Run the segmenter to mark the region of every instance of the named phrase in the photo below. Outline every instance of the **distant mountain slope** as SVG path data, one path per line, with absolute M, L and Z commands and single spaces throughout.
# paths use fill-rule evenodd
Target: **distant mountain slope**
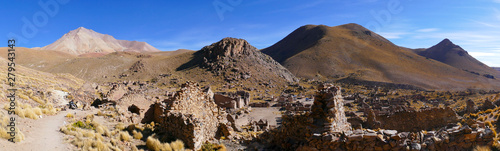
M 79 27 L 78 29 L 70 31 L 64 35 L 59 39 L 53 43 L 46 46 L 38 49 L 45 50 L 53 50 L 65 52 L 71 54 L 78 55 L 90 53 L 102 53 L 107 54 L 107 53 L 123 51 L 134 52 L 156 52 L 161 51 L 150 45 L 145 42 L 132 41 L 122 40 L 118 40 L 111 36 L 106 34 L 101 34 L 89 29 L 83 27 Z
M 457 68 L 462 69 L 475 74 L 479 74 L 491 78 L 495 78 L 491 76 L 496 76 L 497 72 L 493 68 L 489 67 L 468 54 L 468 52 L 463 49 L 459 46 L 454 44 L 448 39 L 444 39 L 439 43 L 425 50 L 416 53 L 422 56 L 430 58 L 444 63 Z
M 381 36 L 357 24 L 348 24 L 339 26 L 331 27 L 323 25 L 309 25 L 303 26 L 297 29 L 283 39 L 271 46 L 262 50 L 262 52 L 269 55 L 279 62 L 298 77 L 331 79 L 331 80 L 354 79 L 366 81 L 373 81 L 412 85 L 427 89 L 456 89 L 479 88 L 500 88 L 499 81 L 472 74 L 445 64 L 435 60 L 425 58 L 403 48 L 395 45 Z

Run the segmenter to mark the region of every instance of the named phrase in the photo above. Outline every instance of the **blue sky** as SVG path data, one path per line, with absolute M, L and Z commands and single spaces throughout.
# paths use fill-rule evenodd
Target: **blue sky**
M 118 39 L 144 41 L 161 50 L 191 49 L 196 50 L 226 37 L 244 38 L 259 49 L 270 46 L 283 38 L 298 27 L 308 24 L 322 24 L 330 26 L 335 26 L 350 23 L 358 23 L 380 34 L 398 45 L 411 48 L 427 48 L 438 43 L 444 38 L 448 38 L 465 49 L 473 56 L 487 65 L 500 67 L 500 0 L 478 0 L 472 1 L 460 0 L 456 1 L 448 0 L 322 0 L 301 1 L 269 0 L 216 0 L 172 1 L 161 0 L 151 1 L 123 0 L 118 1 L 92 0 L 18 0 L 1 3 L 0 8 L 2 15 L 2 24 L 0 24 L 0 34 L 6 40 L 13 37 L 18 38 L 18 47 L 39 47 L 47 45 L 55 41 L 64 34 L 81 26 L 105 34 L 111 35 Z M 36 31 L 23 30 L 27 24 L 32 24 Z M 45 8 L 43 4 L 54 4 L 58 7 L 51 5 Z

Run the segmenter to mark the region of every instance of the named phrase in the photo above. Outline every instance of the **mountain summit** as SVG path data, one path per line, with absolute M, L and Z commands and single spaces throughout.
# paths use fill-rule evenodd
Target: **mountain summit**
M 53 43 L 39 49 L 44 50 L 53 50 L 65 52 L 71 54 L 79 55 L 83 54 L 92 53 L 102 53 L 107 54 L 107 53 L 123 51 L 140 52 L 152 52 L 161 51 L 144 42 L 121 40 L 117 40 L 112 36 L 105 34 L 98 33 L 90 29 L 87 29 L 83 27 L 80 27 L 76 29 L 69 32 L 64 35 L 59 39 Z
M 459 69 L 465 70 L 472 73 L 479 74 L 483 75 L 487 77 L 493 77 L 490 75 L 496 75 L 497 73 L 495 70 L 489 67 L 468 54 L 469 53 L 459 46 L 455 44 L 448 39 L 445 39 L 437 44 L 423 51 L 417 52 L 419 55 L 439 61 Z
M 470 87 L 474 86 L 497 87 L 498 81 L 491 82 L 491 76 L 474 74 L 467 72 L 462 68 L 421 56 L 394 44 L 385 38 L 374 32 L 364 27 L 357 24 L 352 23 L 333 27 L 322 25 L 307 25 L 300 27 L 275 44 L 262 50 L 262 52 L 272 57 L 296 76 L 303 78 L 313 78 L 343 81 L 380 82 L 387 83 L 411 85 L 426 89 L 449 89 Z M 452 56 L 463 57 L 460 59 L 474 61 L 477 66 L 481 66 L 479 62 L 468 55 L 466 51 L 455 45 L 448 40 L 445 40 L 433 48 L 428 49 L 429 52 L 441 52 L 446 48 L 453 51 L 456 55 L 448 55 Z

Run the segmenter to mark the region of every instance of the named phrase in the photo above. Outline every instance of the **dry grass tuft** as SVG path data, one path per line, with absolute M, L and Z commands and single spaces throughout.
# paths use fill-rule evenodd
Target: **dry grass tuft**
M 98 134 L 105 134 L 105 129 L 107 129 L 103 126 L 99 125 L 95 127 L 97 128 L 95 129 Z
M 33 112 L 38 116 L 43 115 L 42 109 L 41 109 L 38 107 L 34 108 L 33 107 Z
M 120 130 L 120 131 L 125 129 L 126 128 L 124 124 L 123 123 L 119 123 L 114 127 L 119 130 Z
M 138 132 L 134 130 L 132 132 L 134 138 L 137 139 L 142 139 L 143 136 L 142 133 Z
M 129 132 L 120 132 L 119 135 L 119 139 L 122 141 L 130 141 L 131 137 L 128 133 Z
M 69 113 L 64 117 L 71 118 L 75 117 L 74 116 L 73 114 Z
M 213 144 L 209 142 L 207 142 L 203 144 L 201 148 L 201 151 L 226 151 L 226 147 L 222 144 Z
M 488 146 L 477 146 L 472 150 L 475 151 L 491 151 L 491 148 Z
M 181 140 L 177 140 L 175 141 L 170 143 L 170 145 L 174 151 L 177 151 L 184 150 L 184 144 Z
M 147 138 L 146 143 L 146 147 L 151 150 L 154 151 L 172 151 L 172 146 L 171 148 L 170 144 L 166 143 L 164 144 L 159 141 L 159 140 L 154 138 L 150 136 L 150 137 Z

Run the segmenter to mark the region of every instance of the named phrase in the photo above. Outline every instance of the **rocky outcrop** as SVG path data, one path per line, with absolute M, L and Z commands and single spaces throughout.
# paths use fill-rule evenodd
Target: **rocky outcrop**
M 256 48 L 251 45 L 244 39 L 230 38 L 225 38 L 220 41 L 204 47 L 196 54 L 203 59 L 200 66 L 218 75 L 223 75 L 226 81 L 233 81 L 250 79 L 254 78 L 258 80 L 264 77 L 277 75 L 277 78 L 282 78 L 289 82 L 297 81 L 294 75 L 270 57 L 262 53 Z M 274 80 L 276 78 L 270 78 Z
M 163 112 L 161 115 L 154 115 L 155 116 L 159 116 L 160 131 L 165 133 L 166 135 L 175 139 L 180 139 L 185 143 L 186 147 L 197 150 L 201 147 L 202 144 L 213 139 L 218 136 L 226 136 L 226 137 L 232 133 L 231 123 L 226 119 L 227 115 L 224 109 L 218 108 L 209 92 L 204 92 L 204 90 L 199 87 L 197 83 L 189 82 L 182 85 L 182 88 L 175 94 L 173 98 L 165 100 L 162 105 L 159 106 Z M 155 109 L 153 109 L 153 113 L 155 113 Z
M 481 107 L 481 110 L 485 111 L 485 110 L 489 109 L 493 109 L 497 107 L 497 105 L 496 105 L 491 101 L 488 99 L 486 99 Z
M 469 100 L 466 101 L 466 105 L 465 112 L 467 113 L 471 113 L 476 112 L 477 108 L 477 107 L 474 102 L 475 101 L 473 101 L 469 99 Z
M 142 60 L 140 60 L 136 62 L 129 68 L 129 71 L 134 72 L 142 72 L 142 71 L 145 66 Z

